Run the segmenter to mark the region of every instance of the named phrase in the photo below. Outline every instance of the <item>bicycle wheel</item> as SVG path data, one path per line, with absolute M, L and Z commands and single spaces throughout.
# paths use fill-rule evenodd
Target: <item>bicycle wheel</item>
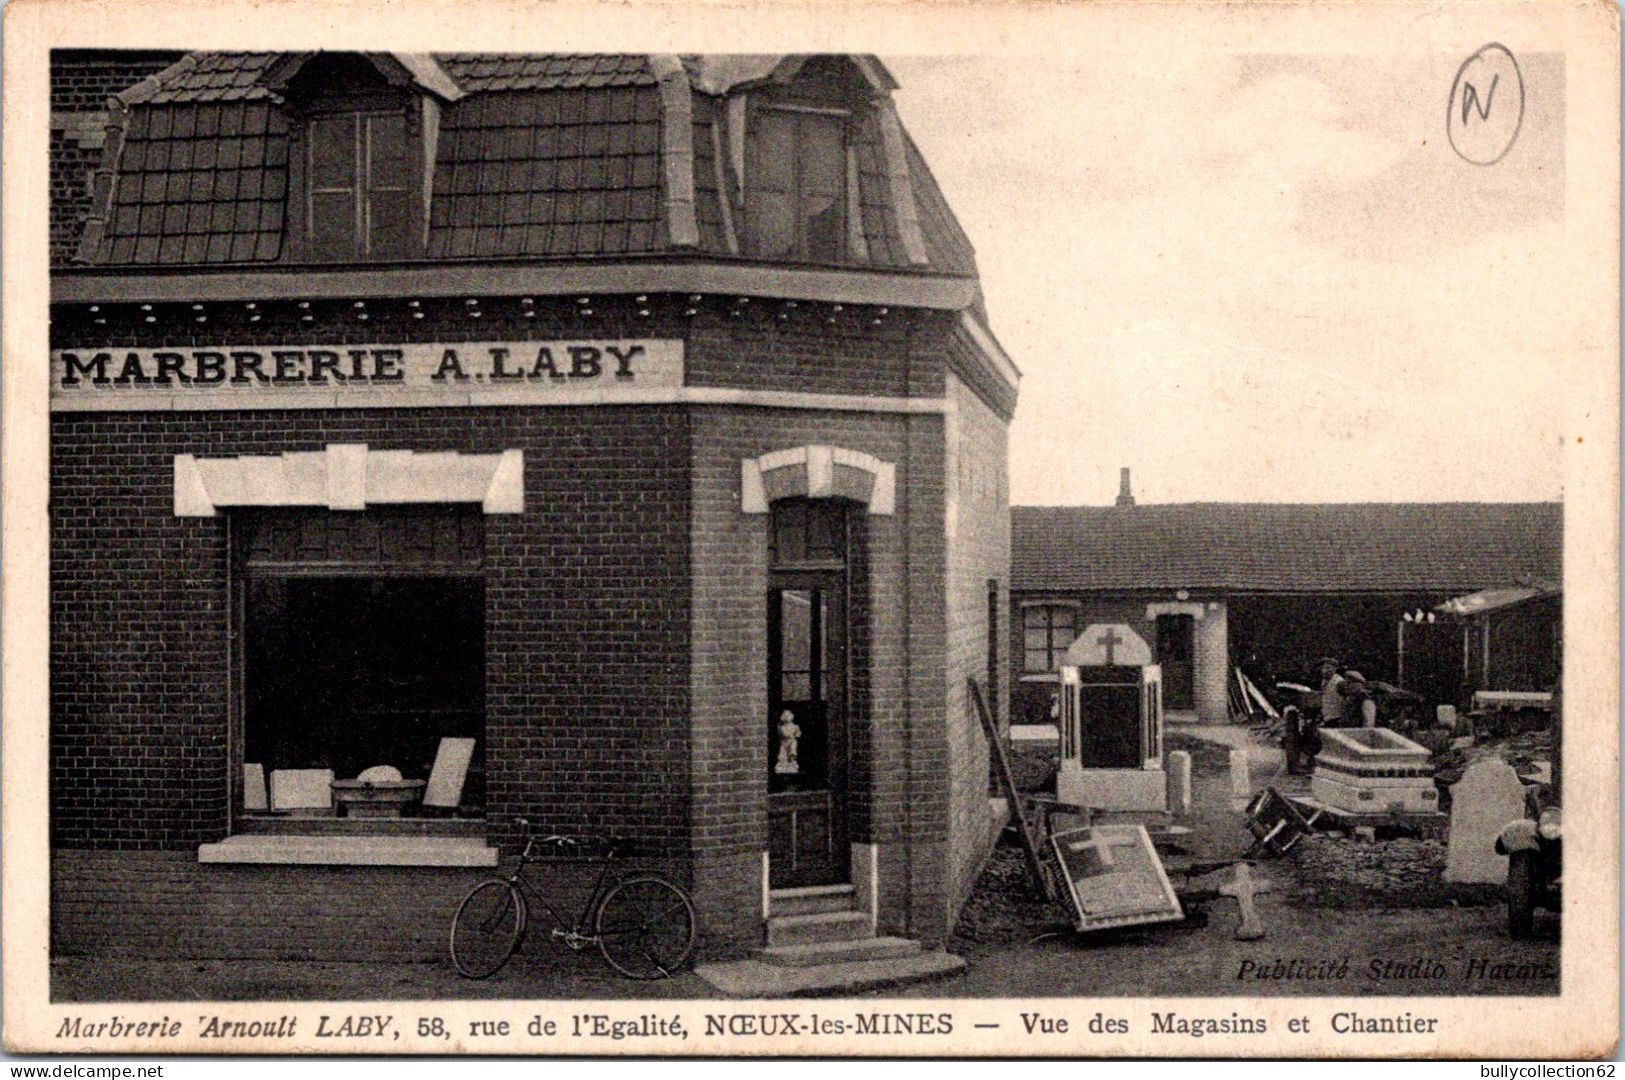
M 478 884 L 461 902 L 453 919 L 450 936 L 450 953 L 455 967 L 461 975 L 474 979 L 488 978 L 503 966 L 515 950 L 525 930 L 527 914 L 524 898 L 518 890 L 506 880 L 492 879 Z
M 671 976 L 682 969 L 692 953 L 696 929 L 695 914 L 685 890 L 664 878 L 648 875 L 625 879 L 610 889 L 599 906 L 594 925 L 599 947 L 607 963 L 626 978 L 652 980 Z

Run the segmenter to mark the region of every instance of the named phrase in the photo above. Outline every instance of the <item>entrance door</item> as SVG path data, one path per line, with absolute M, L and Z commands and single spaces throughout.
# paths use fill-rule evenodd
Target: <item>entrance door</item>
M 847 622 L 843 574 L 837 571 L 782 571 L 771 574 L 768 601 L 768 800 L 771 886 L 778 888 L 841 883 L 848 881 L 846 660 Z
M 1156 659 L 1162 670 L 1164 703 L 1166 710 L 1187 710 L 1194 709 L 1194 618 L 1190 614 L 1158 615 L 1156 622 Z

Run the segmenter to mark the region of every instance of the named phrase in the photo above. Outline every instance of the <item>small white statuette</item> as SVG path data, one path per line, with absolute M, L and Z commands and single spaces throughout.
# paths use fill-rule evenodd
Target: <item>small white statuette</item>
M 799 774 L 798 745 L 801 730 L 790 710 L 786 709 L 781 714 L 777 729 L 780 741 L 778 753 L 774 768 L 775 774 L 786 775 Z

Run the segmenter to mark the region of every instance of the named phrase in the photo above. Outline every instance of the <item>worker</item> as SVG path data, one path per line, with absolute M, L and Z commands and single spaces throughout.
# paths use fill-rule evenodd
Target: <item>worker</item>
M 1351 719 L 1358 718 L 1359 726 L 1366 728 L 1373 728 L 1377 726 L 1377 705 L 1371 689 L 1360 672 L 1351 670 L 1344 673 L 1341 691 L 1345 702 L 1346 714 Z
M 1321 681 L 1321 727 L 1342 727 L 1349 704 L 1343 694 L 1344 677 L 1339 673 L 1340 664 L 1335 658 L 1327 657 L 1321 661 L 1319 669 Z

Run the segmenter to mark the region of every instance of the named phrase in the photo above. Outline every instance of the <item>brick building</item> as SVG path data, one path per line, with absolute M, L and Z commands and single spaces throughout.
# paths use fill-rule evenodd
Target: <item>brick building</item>
M 873 58 L 200 53 L 171 57 L 57 53 L 60 84 L 131 61 L 128 81 L 110 102 L 88 199 L 53 191 L 62 235 L 52 276 L 51 627 L 52 948 L 156 956 L 439 957 L 454 900 L 518 838 L 517 816 L 549 831 L 624 834 L 693 890 L 707 956 L 743 954 L 793 910 L 846 911 L 858 931 L 942 944 L 990 842 L 986 752 L 966 680 L 999 683 L 1010 552 L 1005 440 L 1019 376 L 986 327 L 971 247 L 897 117 L 889 73 Z M 376 820 L 337 813 L 327 788 L 377 765 L 425 779 L 450 746 L 472 746 L 451 801 Z
M 1562 508 L 1560 504 L 1136 504 L 1126 492 L 1112 507 L 1015 507 L 1012 511 L 1012 720 L 1047 724 L 1057 661 L 1081 630 L 1093 623 L 1126 623 L 1145 639 L 1162 668 L 1164 701 L 1170 721 L 1227 722 L 1233 665 L 1244 665 L 1257 679 L 1312 678 L 1318 659 L 1331 654 L 1369 678 L 1398 682 L 1438 702 L 1465 703 L 1460 629 L 1429 623 L 1401 633 L 1407 614 L 1424 613 L 1461 592 L 1562 578 Z

